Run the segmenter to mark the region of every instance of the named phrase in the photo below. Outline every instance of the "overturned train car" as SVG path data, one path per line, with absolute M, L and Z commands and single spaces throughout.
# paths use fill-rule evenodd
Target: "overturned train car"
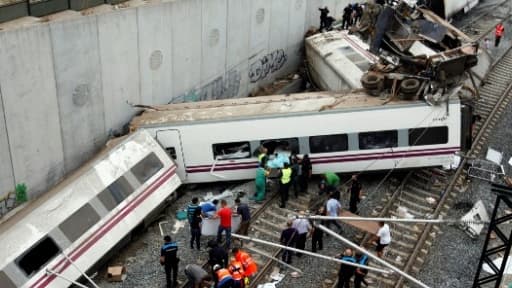
M 452 162 L 453 154 L 466 149 L 471 142 L 471 108 L 460 101 L 456 96 L 438 106 L 430 106 L 422 101 L 391 101 L 369 96 L 365 93 L 342 93 L 317 92 L 300 94 L 224 100 L 164 105 L 148 109 L 131 122 L 131 130 L 146 129 L 158 141 L 178 165 L 177 172 L 184 183 L 253 179 L 258 163 L 256 150 L 263 144 L 271 155 L 282 149 L 299 154 L 309 154 L 313 167 L 313 173 L 363 171 L 448 165 Z
M 82 276 L 81 271 L 85 272 L 91 269 L 115 247 L 130 240 L 131 233 L 145 226 L 148 220 L 174 192 L 181 182 L 176 173 L 176 167 L 158 143 L 146 131 L 138 131 L 125 139 L 117 145 L 103 152 L 59 185 L 2 222 L 0 228 L 0 288 L 28 287 L 32 288 L 53 287 L 67 287 L 71 285 L 69 280 L 74 281 Z

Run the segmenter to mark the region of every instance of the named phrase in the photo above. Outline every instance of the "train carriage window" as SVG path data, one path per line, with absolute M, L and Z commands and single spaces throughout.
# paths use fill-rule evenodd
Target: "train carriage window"
M 409 129 L 408 133 L 409 137 L 409 146 L 433 145 L 440 144 L 446 144 L 448 141 L 448 127 L 443 126 L 441 127 L 430 127 Z
M 98 195 L 98 199 L 102 202 L 106 209 L 110 211 L 114 208 L 120 203 L 127 197 L 135 191 L 135 190 L 130 184 L 124 176 L 121 176 Z
M 131 170 L 134 175 L 141 184 L 146 182 L 150 178 L 163 168 L 163 164 L 157 156 L 152 152 L 136 164 Z
M 298 138 L 283 138 L 281 139 L 274 139 L 262 140 L 260 143 L 266 148 L 267 148 L 268 155 L 272 155 L 278 151 L 291 151 L 292 154 L 298 154 L 299 152 L 299 142 Z
M 23 255 L 16 260 L 16 262 L 21 269 L 29 276 L 39 271 L 46 264 L 53 259 L 60 253 L 60 249 L 53 240 L 49 237 L 45 237 L 42 241 L 33 246 Z
M 241 142 L 222 143 L 214 144 L 212 145 L 213 155 L 214 159 L 220 160 L 237 159 L 251 158 L 250 146 L 249 142 L 245 141 Z
M 359 149 L 377 149 L 394 147 L 398 147 L 398 132 L 395 130 L 386 130 L 388 131 L 365 132 L 359 133 L 358 137 L 359 139 Z
M 0 271 L 0 287 L 5 288 L 16 288 L 17 286 L 12 281 L 6 274 L 4 271 Z
M 96 211 L 92 207 L 89 203 L 87 203 L 75 212 L 63 222 L 59 226 L 59 228 L 70 241 L 73 242 L 86 232 L 86 231 L 100 220 L 100 217 Z
M 309 137 L 309 144 L 311 153 L 324 153 L 344 151 L 348 151 L 348 138 L 347 134 L 337 134 L 335 135 L 331 135 L 313 136 Z

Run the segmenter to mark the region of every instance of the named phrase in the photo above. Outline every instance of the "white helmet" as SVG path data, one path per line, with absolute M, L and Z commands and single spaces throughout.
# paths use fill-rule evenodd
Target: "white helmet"
M 221 267 L 219 264 L 215 264 L 213 267 L 213 270 L 216 271 L 222 268 Z

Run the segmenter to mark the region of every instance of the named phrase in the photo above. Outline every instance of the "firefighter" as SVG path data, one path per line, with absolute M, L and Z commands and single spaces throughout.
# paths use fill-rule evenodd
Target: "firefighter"
M 244 286 L 245 271 L 244 271 L 242 263 L 233 258 L 230 263 L 228 269 L 233 279 L 233 287 L 236 288 L 243 288 Z
M 216 264 L 213 268 L 214 272 L 214 276 L 215 288 L 233 288 L 233 279 L 228 269 L 224 268 L 223 269 L 220 265 Z
M 502 23 L 498 23 L 495 28 L 495 47 L 498 47 L 499 44 L 502 36 L 503 36 L 504 32 L 504 27 Z
M 280 185 L 279 189 L 281 201 L 280 206 L 280 208 L 285 208 L 286 203 L 288 199 L 289 188 L 291 183 L 291 179 L 292 169 L 291 169 L 289 164 L 284 162 L 284 166 L 281 170 L 281 174 Z
M 242 266 L 244 270 L 244 274 L 245 278 L 244 280 L 246 285 L 248 285 L 248 279 L 256 274 L 258 270 L 256 262 L 253 259 L 248 253 L 244 251 L 239 248 L 236 247 L 232 249 L 232 252 L 236 260 L 242 263 Z

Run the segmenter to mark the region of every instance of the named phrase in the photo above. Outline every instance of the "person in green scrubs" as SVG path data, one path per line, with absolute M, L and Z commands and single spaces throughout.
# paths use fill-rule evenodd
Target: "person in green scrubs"
M 268 173 L 264 168 L 263 164 L 262 162 L 258 168 L 257 167 L 255 180 L 256 190 L 255 197 L 252 199 L 257 201 L 258 202 L 263 201 L 265 197 L 266 183 L 266 177 Z
M 331 172 L 326 172 L 323 176 L 326 182 L 326 184 L 336 188 L 338 188 L 340 184 L 340 179 L 335 173 Z

